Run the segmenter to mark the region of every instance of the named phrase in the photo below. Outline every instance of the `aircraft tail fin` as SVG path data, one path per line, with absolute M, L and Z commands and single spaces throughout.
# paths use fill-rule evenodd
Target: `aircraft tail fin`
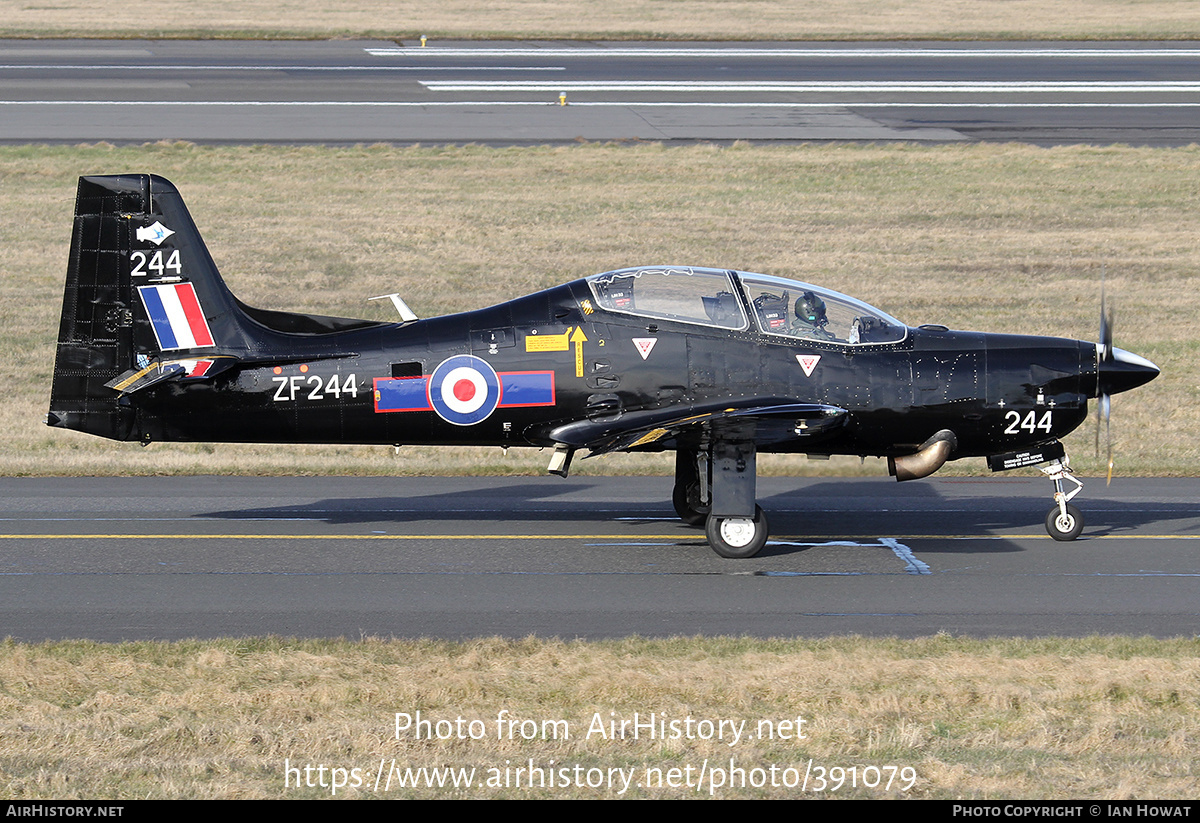
M 249 349 L 251 329 L 241 305 L 224 284 L 176 188 L 164 178 L 145 174 L 81 177 L 78 185 L 72 239 L 59 331 L 48 424 L 122 440 L 134 437 L 135 412 L 123 395 L 158 381 L 129 378 L 136 374 L 196 377 L 220 371 L 196 367 L 195 362 L 214 361 L 224 366 L 236 362 L 236 353 Z
M 139 439 L 138 406 L 130 396 L 169 381 L 211 381 L 240 365 L 273 363 L 313 357 L 314 339 L 389 323 L 258 309 L 242 303 L 227 288 L 174 184 L 161 177 L 146 174 L 81 177 L 78 184 L 72 240 L 59 331 L 48 424 L 120 440 Z

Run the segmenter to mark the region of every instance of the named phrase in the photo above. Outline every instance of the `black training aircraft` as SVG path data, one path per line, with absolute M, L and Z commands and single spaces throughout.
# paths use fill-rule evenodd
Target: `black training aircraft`
M 1160 371 L 1150 361 L 1111 346 L 1111 327 L 1102 320 L 1100 342 L 955 331 L 934 324 L 913 328 L 851 297 L 786 278 L 719 269 L 676 266 L 639 267 L 598 274 L 482 310 L 420 321 L 395 294 L 401 322 L 377 322 L 271 311 L 246 306 L 226 288 L 175 186 L 157 175 L 123 175 L 80 178 L 48 423 L 118 440 L 537 446 L 553 449 L 548 471 L 566 477 L 574 452 L 676 451 L 674 507 L 684 522 L 705 526 L 709 544 L 724 557 L 752 557 L 766 543 L 769 527 L 755 497 L 757 452 L 885 456 L 898 481 L 928 476 L 950 459 L 985 455 L 993 471 L 1040 464 L 1056 486 L 1046 529 L 1058 540 L 1074 539 L 1083 522 L 1071 500 L 1080 490 L 1059 439 L 1086 420 L 1088 398 L 1099 398 L 1106 413 L 1108 395 L 1143 385 Z

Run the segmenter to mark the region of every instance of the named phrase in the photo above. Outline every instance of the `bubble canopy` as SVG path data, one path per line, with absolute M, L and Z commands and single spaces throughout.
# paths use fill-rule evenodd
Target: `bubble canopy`
M 768 275 L 709 268 L 660 266 L 626 269 L 594 275 L 586 279 L 599 307 L 612 312 L 734 330 L 748 330 L 752 327 L 772 337 L 811 340 L 851 346 L 898 343 L 907 336 L 907 326 L 891 316 L 847 295 L 799 281 Z

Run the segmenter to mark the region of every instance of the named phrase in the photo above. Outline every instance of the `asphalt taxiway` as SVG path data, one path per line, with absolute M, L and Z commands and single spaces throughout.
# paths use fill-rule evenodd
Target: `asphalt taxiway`
M 507 144 L 601 140 L 913 141 L 940 142 L 982 140 L 1180 145 L 1200 141 L 1200 46 L 1186 42 L 840 43 L 431 42 L 428 47 L 384 41 L 129 41 L 0 40 L 0 142 L 184 140 L 227 143 L 481 142 Z
M 1191 637 L 1200 625 L 1200 574 L 1193 553 L 1200 544 L 1200 482 L 1189 479 L 1121 479 L 1109 487 L 1093 479 L 1078 500 L 1088 522 L 1081 540 L 1055 543 L 1042 530 L 1052 484 L 1037 477 L 925 480 L 900 485 L 888 479 L 761 478 L 758 495 L 772 522 L 772 540 L 758 558 L 722 560 L 670 511 L 670 478 L 252 478 L 0 478 L 0 634 L 28 641 L 74 637 L 119 640 L 256 635 L 386 637 L 705 635 L 795 636 L 849 633 L 913 636 L 943 631 L 977 636 L 1112 633 Z

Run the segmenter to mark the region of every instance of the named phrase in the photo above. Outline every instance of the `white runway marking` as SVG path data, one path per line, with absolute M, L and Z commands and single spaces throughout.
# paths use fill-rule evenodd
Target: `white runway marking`
M 374 65 L 352 66 L 292 65 L 173 65 L 136 64 L 124 65 L 98 64 L 0 64 L 0 71 L 37 70 L 135 71 L 202 71 L 225 72 L 277 71 L 296 72 L 333 72 L 340 71 L 363 72 L 388 72 L 469 71 L 529 72 L 566 71 L 566 67 L 558 66 L 386 66 Z
M 905 101 L 877 102 L 855 101 L 783 102 L 719 102 L 581 101 L 574 101 L 563 107 L 556 100 L 528 101 L 478 100 L 470 101 L 214 101 L 138 100 L 134 101 L 72 100 L 0 100 L 0 106 L 63 107 L 149 107 L 300 108 L 414 108 L 545 107 L 562 108 L 564 113 L 573 107 L 650 108 L 748 108 L 773 109 L 928 108 L 970 108 L 974 109 L 1039 108 L 1083 109 L 1094 108 L 1198 108 L 1200 102 L 1007 102 L 1002 103 Z
M 916 558 L 911 549 L 895 538 L 878 538 L 878 543 L 866 543 L 848 540 L 842 540 L 815 542 L 801 542 L 768 540 L 767 545 L 807 547 L 811 548 L 824 547 L 853 547 L 876 548 L 882 546 L 888 548 L 905 563 L 906 571 L 910 574 L 932 574 L 931 568 L 925 563 Z M 861 572 L 845 572 L 831 573 L 827 572 L 822 574 L 844 575 L 849 574 L 864 574 Z
M 906 569 L 911 574 L 931 574 L 931 570 L 929 566 L 915 557 L 911 549 L 894 538 L 880 538 L 880 542 L 889 547 L 897 557 L 906 562 Z
M 952 93 L 988 94 L 993 93 L 1195 93 L 1200 91 L 1200 83 L 1192 81 L 1102 81 L 1080 82 L 1046 81 L 846 81 L 808 82 L 793 81 L 729 83 L 685 81 L 573 81 L 551 84 L 535 81 L 487 81 L 427 80 L 420 83 L 433 91 L 537 91 L 541 92 L 616 91 L 648 91 L 766 93 L 921 93 L 939 94 Z
M 1025 48 L 896 48 L 892 47 L 872 48 L 739 48 L 702 47 L 644 48 L 614 47 L 542 48 L 534 47 L 512 48 L 443 48 L 433 47 L 366 48 L 366 53 L 378 57 L 415 57 L 436 59 L 440 57 L 493 57 L 504 56 L 535 57 L 690 58 L 700 56 L 719 58 L 771 57 L 776 58 L 884 58 L 907 57 L 938 59 L 955 58 L 1017 58 L 1040 57 L 1098 59 L 1123 58 L 1199 58 L 1200 50 L 1192 48 Z

